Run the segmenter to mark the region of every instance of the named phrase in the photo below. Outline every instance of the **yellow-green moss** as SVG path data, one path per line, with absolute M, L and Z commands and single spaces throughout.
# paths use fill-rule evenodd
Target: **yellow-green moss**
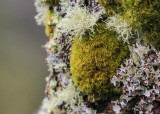
M 46 27 L 45 30 L 46 35 L 49 37 L 51 33 L 53 30 L 52 31 L 53 27 L 52 24 L 51 26 L 53 12 L 52 10 L 48 10 L 46 17 L 45 26 Z
M 159 28 L 159 32 L 152 31 L 154 32 L 148 33 L 147 32 L 146 37 L 145 41 L 150 44 L 151 44 L 158 50 L 160 50 L 160 30 Z
M 110 16 L 111 15 L 119 12 L 121 8 L 121 4 L 119 3 L 123 0 L 98 0 L 99 3 L 103 6 L 105 10 L 107 15 Z
M 106 12 L 111 11 L 119 14 L 123 16 L 126 21 L 134 28 L 142 28 L 142 26 L 150 26 L 144 24 L 150 23 L 154 23 L 153 20 L 154 19 L 158 20 L 156 19 L 158 18 L 159 20 L 160 14 L 160 0 L 98 0 L 99 3 L 105 8 Z M 149 21 L 152 20 L 151 22 Z
M 112 95 L 115 91 L 120 91 L 119 89 L 115 88 L 114 87 L 110 82 L 110 77 L 111 77 L 116 74 L 116 70 L 124 60 L 126 58 L 129 56 L 129 52 L 128 45 L 124 44 L 122 40 L 118 40 L 117 35 L 115 32 L 105 29 L 105 24 L 101 23 L 94 27 L 95 31 L 95 33 L 92 38 L 87 33 L 83 36 L 81 41 L 78 42 L 79 38 L 79 37 L 74 38 L 74 41 L 72 47 L 71 59 L 70 61 L 72 77 L 75 84 L 84 92 L 89 95 L 93 98 L 98 99 Z
M 46 4 L 48 4 L 50 6 L 55 6 L 59 5 L 60 0 L 46 0 Z
M 136 29 L 144 33 L 146 33 L 147 41 L 147 42 L 151 44 L 158 49 L 159 47 L 160 49 L 160 0 L 122 0 L 122 4 L 123 10 L 125 12 L 120 13 L 122 14 L 124 18 L 130 26 L 134 29 Z
M 101 5 L 105 8 L 106 12 L 110 12 L 112 12 L 117 13 L 122 16 L 125 20 L 133 29 L 134 30 L 141 32 L 146 33 L 147 40 L 146 41 L 154 46 L 158 49 L 160 48 L 160 0 L 98 0 Z M 108 15 L 108 13 L 107 14 L 108 16 L 112 16 L 110 15 Z
M 124 13 L 123 11 L 122 13 L 127 22 L 132 25 L 133 29 L 134 28 L 146 29 L 146 27 L 149 28 L 146 26 L 152 26 L 150 25 L 146 25 L 144 24 L 149 24 L 154 23 L 152 19 L 155 19 L 160 17 L 159 15 L 160 7 L 159 9 L 160 3 L 160 1 L 158 0 L 122 0 L 122 5 Z

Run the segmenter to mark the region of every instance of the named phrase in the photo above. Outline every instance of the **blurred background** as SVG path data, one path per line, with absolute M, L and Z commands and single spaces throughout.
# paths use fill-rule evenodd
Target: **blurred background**
M 46 66 L 45 61 L 46 53 L 44 49 L 40 47 L 45 44 L 48 39 L 45 35 L 44 31 L 44 27 L 41 27 L 36 24 L 34 17 L 36 14 L 33 0 L 0 0 L 0 114 L 32 114 L 36 112 L 41 104 L 44 97 L 45 81 L 45 77 L 49 74 L 47 71 L 47 64 Z

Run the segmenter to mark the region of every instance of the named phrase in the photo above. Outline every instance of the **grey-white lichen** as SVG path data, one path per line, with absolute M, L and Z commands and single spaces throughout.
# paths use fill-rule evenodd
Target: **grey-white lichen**
M 128 42 L 129 39 L 133 37 L 132 34 L 132 28 L 127 23 L 120 15 L 116 14 L 114 16 L 108 17 L 108 20 L 106 22 L 106 27 L 117 32 L 118 33 L 120 38 L 122 38 L 124 42 Z
M 78 4 L 74 4 L 76 5 L 73 7 L 68 7 L 68 9 L 67 9 L 65 17 L 59 21 L 58 25 L 57 23 L 57 28 L 58 30 L 57 31 L 61 33 L 70 34 L 72 36 L 76 36 L 80 35 L 80 36 L 84 35 L 85 31 L 89 29 L 93 32 L 94 32 L 93 27 L 101 16 L 102 15 L 106 12 L 102 9 L 98 10 L 100 11 L 95 12 L 93 8 L 93 12 L 91 13 L 88 11 L 86 7 L 82 7 Z M 96 6 L 99 7 L 101 6 Z
M 54 69 L 63 69 L 61 68 L 66 67 L 66 64 L 63 63 L 61 59 L 60 60 L 56 54 L 49 53 L 48 58 L 47 56 L 46 61 L 49 65 L 50 63 Z
M 159 93 L 160 79 L 160 67 L 159 69 L 160 60 L 158 56 L 156 56 L 160 53 L 156 51 L 155 50 L 152 46 L 152 49 L 147 46 L 139 45 L 141 44 L 136 44 L 136 46 L 134 45 L 132 46 L 132 50 L 131 57 L 128 61 L 127 59 L 124 66 L 123 64 L 117 71 L 117 73 L 116 75 L 112 77 L 111 81 L 116 87 L 120 87 L 121 85 L 121 83 L 123 83 L 122 90 L 123 90 L 120 99 L 118 99 L 115 103 L 113 107 L 113 111 L 118 111 L 119 112 L 123 110 L 127 109 L 127 106 L 131 100 L 138 96 L 140 97 L 140 101 L 135 101 L 136 106 L 131 108 L 133 109 L 129 109 L 134 111 L 134 113 L 139 113 L 143 112 L 149 114 L 149 113 L 153 113 L 155 112 L 154 109 L 158 111 L 157 106 L 154 106 L 154 101 L 157 102 L 158 102 L 160 97 Z M 121 107 L 119 111 L 117 107 Z M 136 56 L 132 56 L 136 54 L 138 55 Z M 137 63 L 138 61 L 138 65 Z
M 76 106 L 80 105 L 83 100 L 81 96 L 80 95 L 80 90 L 76 88 L 71 79 L 67 81 L 69 82 L 68 83 L 61 91 L 57 91 L 57 92 L 53 90 L 52 90 L 47 94 L 49 94 L 48 98 L 44 99 L 42 107 L 40 112 L 42 112 L 38 114 L 40 114 L 45 111 L 48 113 L 50 113 L 50 111 L 51 111 L 55 108 L 61 105 L 64 105 L 66 108 L 71 107 L 73 111 L 74 109 L 76 112 L 78 107 Z
M 45 23 L 47 12 L 49 8 L 50 7 L 42 3 L 46 1 L 44 0 L 40 1 L 42 0 L 35 0 L 35 3 L 34 4 L 36 8 L 37 13 L 38 13 L 35 17 L 36 21 L 38 25 L 44 25 Z

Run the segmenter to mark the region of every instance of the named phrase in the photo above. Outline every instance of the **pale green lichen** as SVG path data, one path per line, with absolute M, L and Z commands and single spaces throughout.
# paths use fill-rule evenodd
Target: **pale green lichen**
M 49 7 L 40 3 L 39 0 L 35 0 L 35 3 L 34 4 L 36 8 L 37 13 L 38 13 L 35 17 L 35 19 L 38 25 L 45 25 L 45 22 L 47 14 Z
M 56 108 L 58 106 L 62 105 L 64 102 L 64 106 L 67 108 L 69 105 L 74 106 L 74 104 L 78 104 L 83 101 L 82 97 L 79 96 L 80 92 L 74 85 L 71 79 L 70 78 L 69 83 L 66 87 L 61 90 L 63 91 L 58 91 L 53 93 L 55 94 L 51 94 L 50 99 L 50 106 L 48 107 L 52 108 Z
M 122 38 L 124 42 L 129 42 L 129 39 L 132 38 L 132 29 L 128 23 L 127 25 L 127 22 L 119 15 L 117 14 L 115 15 L 107 18 L 109 19 L 106 21 L 106 27 L 117 32 L 118 33 L 120 38 Z
M 101 16 L 103 13 L 104 15 L 104 11 L 105 10 L 101 9 L 97 12 L 90 13 L 87 9 L 86 7 L 81 7 L 81 6 L 77 4 L 76 3 L 74 7 L 70 7 L 67 9 L 65 17 L 61 20 L 59 22 L 57 25 L 58 30 L 57 31 L 61 33 L 69 34 L 73 36 L 78 36 L 78 35 L 82 36 L 85 32 L 85 31 L 89 29 L 93 32 L 93 27 Z
M 70 109 L 78 110 L 78 107 L 77 106 L 81 105 L 81 103 L 83 100 L 82 96 L 80 96 L 80 90 L 76 88 L 72 81 L 72 79 L 70 79 L 68 85 L 60 91 L 61 90 L 55 91 L 53 90 L 54 88 L 51 89 L 48 94 L 49 95 L 48 98 L 46 98 L 44 99 L 42 104 L 43 104 L 41 108 L 41 111 L 37 114 L 41 114 L 45 113 L 43 114 L 52 113 L 50 112 L 55 113 L 63 113 L 66 111 L 64 110 L 60 110 L 56 107 L 58 107 L 62 105 L 66 108 L 69 106 L 72 108 Z M 53 81 L 54 85 L 56 84 L 55 81 Z M 53 83 L 49 84 L 52 85 L 52 84 Z M 68 112 L 70 111 L 69 109 Z
M 56 88 L 57 84 L 57 81 L 53 80 L 52 81 L 51 79 L 50 84 L 49 86 L 53 89 Z

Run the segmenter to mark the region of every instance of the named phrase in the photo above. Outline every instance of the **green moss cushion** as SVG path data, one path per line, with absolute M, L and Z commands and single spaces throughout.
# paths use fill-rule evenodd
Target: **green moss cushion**
M 145 33 L 145 35 L 147 43 L 151 44 L 158 49 L 160 49 L 160 0 L 98 0 L 101 5 L 105 8 L 106 12 L 111 12 L 109 11 L 115 12 L 111 14 L 113 14 L 116 13 L 122 16 L 127 23 L 135 30 L 140 32 Z M 110 16 L 112 15 L 107 15 Z
M 71 59 L 70 61 L 72 77 L 75 84 L 84 92 L 92 97 L 92 98 L 99 99 L 102 97 L 106 97 L 110 94 L 111 96 L 114 91 L 120 91 L 113 87 L 113 86 L 110 82 L 110 77 L 111 77 L 116 74 L 116 70 L 123 62 L 129 55 L 129 50 L 127 45 L 123 43 L 123 41 L 117 39 L 117 35 L 115 32 L 108 30 L 104 29 L 105 25 L 104 24 L 100 24 L 93 29 L 95 29 L 95 33 L 92 38 L 87 34 L 83 36 L 81 41 L 78 41 L 80 37 L 76 37 L 74 40 L 72 47 Z
M 46 0 L 45 2 L 50 6 L 55 6 L 59 5 L 60 0 Z
M 107 15 L 109 16 L 115 13 L 116 13 L 120 12 L 121 8 L 121 1 L 123 0 L 98 0 L 98 1 L 102 6 L 105 10 Z

